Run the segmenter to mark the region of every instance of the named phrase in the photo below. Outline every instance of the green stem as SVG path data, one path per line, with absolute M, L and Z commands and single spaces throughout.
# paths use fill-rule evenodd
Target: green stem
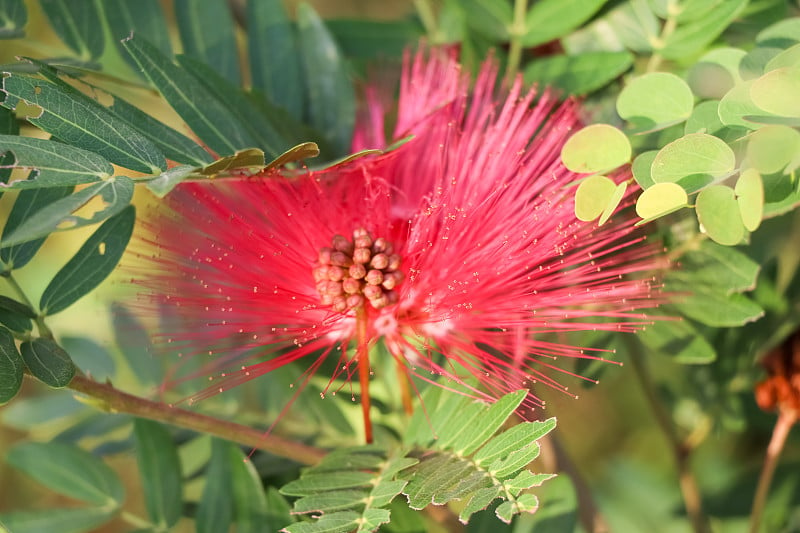
M 507 83 L 512 83 L 519 69 L 521 60 L 522 44 L 522 38 L 526 31 L 527 0 L 515 0 L 514 5 L 514 13 L 512 23 L 508 30 L 510 39 L 506 78 Z
M 658 39 L 658 45 L 657 49 L 663 48 L 665 42 L 675 30 L 677 26 L 677 21 L 678 9 L 675 1 L 670 1 L 667 6 L 667 18 Z M 660 53 L 656 52 L 650 57 L 646 68 L 646 72 L 653 72 L 657 70 L 663 60 L 663 56 Z
M 100 407 L 109 412 L 120 412 L 169 424 L 203 433 L 212 435 L 256 449 L 262 450 L 307 465 L 316 464 L 325 454 L 324 450 L 280 437 L 266 434 L 250 427 L 145 399 L 125 393 L 107 384 L 97 382 L 82 376 L 75 376 L 68 387 L 89 397 L 99 401 Z
M 798 414 L 789 410 L 781 410 L 773 430 L 772 436 L 768 446 L 764 463 L 759 479 L 752 509 L 750 523 L 750 533 L 759 533 L 761 525 L 761 520 L 766 502 L 769 489 L 779 458 L 791 428 L 798 419 Z
M 438 28 L 437 28 L 435 16 L 433 8 L 428 0 L 414 0 L 414 5 L 429 39 L 435 43 L 437 38 Z
M 120 514 L 120 518 L 127 523 L 132 526 L 138 529 L 145 530 L 151 530 L 153 524 L 145 519 L 138 516 L 127 511 L 122 511 Z
M 701 494 L 695 478 L 690 467 L 690 459 L 691 449 L 680 439 L 674 426 L 671 417 L 662 404 L 656 393 L 656 386 L 652 379 L 634 339 L 628 339 L 630 356 L 633 369 L 639 380 L 647 402 L 673 453 L 678 471 L 679 483 L 687 514 L 690 519 L 694 533 L 706 533 L 710 532 L 709 522 L 703 511 Z

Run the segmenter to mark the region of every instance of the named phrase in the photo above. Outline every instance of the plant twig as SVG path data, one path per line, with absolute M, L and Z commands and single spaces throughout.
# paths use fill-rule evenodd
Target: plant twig
M 68 387 L 73 390 L 100 401 L 101 407 L 111 412 L 121 412 L 216 436 L 224 439 L 267 452 L 308 465 L 316 464 L 325 454 L 324 450 L 280 437 L 266 434 L 250 427 L 145 399 L 123 392 L 110 385 L 97 382 L 76 374 Z
M 670 417 L 655 392 L 655 385 L 647 369 L 635 340 L 629 339 L 631 365 L 641 384 L 646 400 L 674 455 L 678 471 L 680 489 L 682 494 L 686 511 L 695 533 L 710 533 L 709 522 L 702 508 L 702 500 L 700 491 L 690 466 L 690 458 L 691 450 L 679 437 Z
M 757 487 L 750 519 L 750 533 L 758 533 L 761 526 L 761 520 L 771 482 L 781 453 L 791 428 L 798 419 L 798 414 L 790 410 L 781 410 L 774 427 L 771 439 L 768 446 L 764 463 L 759 479 Z
M 518 71 L 521 59 L 522 45 L 522 38 L 526 31 L 527 0 L 515 0 L 514 5 L 514 13 L 512 23 L 508 30 L 510 39 L 508 59 L 506 73 L 506 82 L 512 84 Z

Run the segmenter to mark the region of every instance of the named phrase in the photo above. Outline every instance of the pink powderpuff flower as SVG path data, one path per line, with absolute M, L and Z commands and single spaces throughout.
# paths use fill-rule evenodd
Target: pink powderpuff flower
M 450 52 L 432 48 L 405 58 L 394 139 L 412 138 L 389 153 L 364 157 L 324 170 L 287 171 L 254 177 L 182 184 L 168 198 L 169 209 L 149 222 L 151 244 L 159 250 L 151 265 L 157 272 L 143 281 L 159 305 L 173 306 L 184 327 L 165 336 L 186 355 L 211 354 L 214 360 L 199 373 L 221 372 L 207 389 L 190 399 L 201 399 L 301 359 L 309 358 L 304 384 L 325 359 L 338 358 L 337 370 L 328 386 L 359 374 L 367 440 L 372 438 L 369 417 L 369 350 L 381 341 L 405 376 L 432 380 L 431 374 L 445 375 L 459 382 L 469 373 L 481 383 L 467 392 L 488 399 L 536 383 L 567 391 L 552 375 L 563 372 L 554 363 L 561 357 L 603 359 L 604 352 L 553 342 L 554 333 L 592 330 L 633 331 L 648 322 L 641 310 L 656 306 L 660 299 L 652 272 L 664 266 L 655 249 L 634 232 L 632 218 L 621 214 L 602 227 L 578 221 L 574 213 L 572 184 L 579 178 L 560 163 L 560 149 L 579 122 L 576 102 L 560 103 L 550 92 L 523 91 L 520 80 L 498 91 L 496 65 L 488 60 L 472 85 Z M 384 148 L 384 108 L 369 89 L 366 110 L 356 132 L 353 149 Z M 409 380 L 403 379 L 405 408 L 410 405 Z M 531 393 L 524 405 L 531 409 L 542 403 Z

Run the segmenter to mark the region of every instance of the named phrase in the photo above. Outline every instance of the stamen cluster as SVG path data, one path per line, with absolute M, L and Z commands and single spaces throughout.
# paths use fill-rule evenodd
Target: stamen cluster
M 332 239 L 331 247 L 324 247 L 320 249 L 317 263 L 312 272 L 323 305 L 330 305 L 335 311 L 342 312 L 361 307 L 367 300 L 374 309 L 380 309 L 397 302 L 398 298 L 396 288 L 402 281 L 404 276 L 400 269 L 401 259 L 390 242 L 382 237 L 374 238 L 365 228 L 358 228 L 353 233 L 352 241 L 341 235 L 335 235 Z

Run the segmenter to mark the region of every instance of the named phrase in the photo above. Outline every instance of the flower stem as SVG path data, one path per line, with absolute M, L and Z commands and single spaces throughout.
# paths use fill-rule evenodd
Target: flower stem
M 371 404 L 369 390 L 370 371 L 369 358 L 369 351 L 367 331 L 368 324 L 367 311 L 363 305 L 358 308 L 356 319 L 356 332 L 357 350 L 356 354 L 361 391 L 361 402 L 366 442 L 371 444 L 373 440 L 372 427 L 370 413 Z
M 790 410 L 781 410 L 773 430 L 772 436 L 768 446 L 764 463 L 758 483 L 750 519 L 750 533 L 758 533 L 761 526 L 761 520 L 769 489 L 780 455 L 792 426 L 798 419 L 798 414 Z
M 660 49 L 675 30 L 677 27 L 677 14 L 678 9 L 677 2 L 673 1 L 669 1 L 667 4 L 667 17 L 661 32 L 657 40 Z M 663 57 L 658 51 L 650 57 L 646 67 L 646 73 L 655 72 L 661 64 Z
M 506 71 L 506 80 L 508 84 L 513 83 L 515 77 L 518 71 L 521 59 L 522 45 L 522 38 L 526 31 L 525 19 L 527 12 L 527 0 L 515 0 L 514 5 L 514 13 L 512 22 L 508 30 L 510 39 L 508 59 Z
M 119 412 L 153 420 L 212 435 L 258 449 L 308 465 L 316 464 L 325 454 L 324 450 L 273 435 L 268 435 L 261 431 L 242 425 L 138 397 L 121 391 L 108 384 L 100 383 L 79 375 L 75 375 L 68 387 L 98 401 L 93 404 L 109 412 Z
M 629 338 L 630 358 L 634 371 L 639 380 L 647 402 L 673 453 L 678 471 L 680 488 L 683 498 L 686 511 L 695 533 L 708 533 L 710 529 L 709 522 L 703 511 L 701 494 L 695 478 L 690 467 L 690 459 L 691 449 L 681 441 L 672 422 L 670 417 L 655 392 L 655 385 L 647 369 L 635 340 Z

